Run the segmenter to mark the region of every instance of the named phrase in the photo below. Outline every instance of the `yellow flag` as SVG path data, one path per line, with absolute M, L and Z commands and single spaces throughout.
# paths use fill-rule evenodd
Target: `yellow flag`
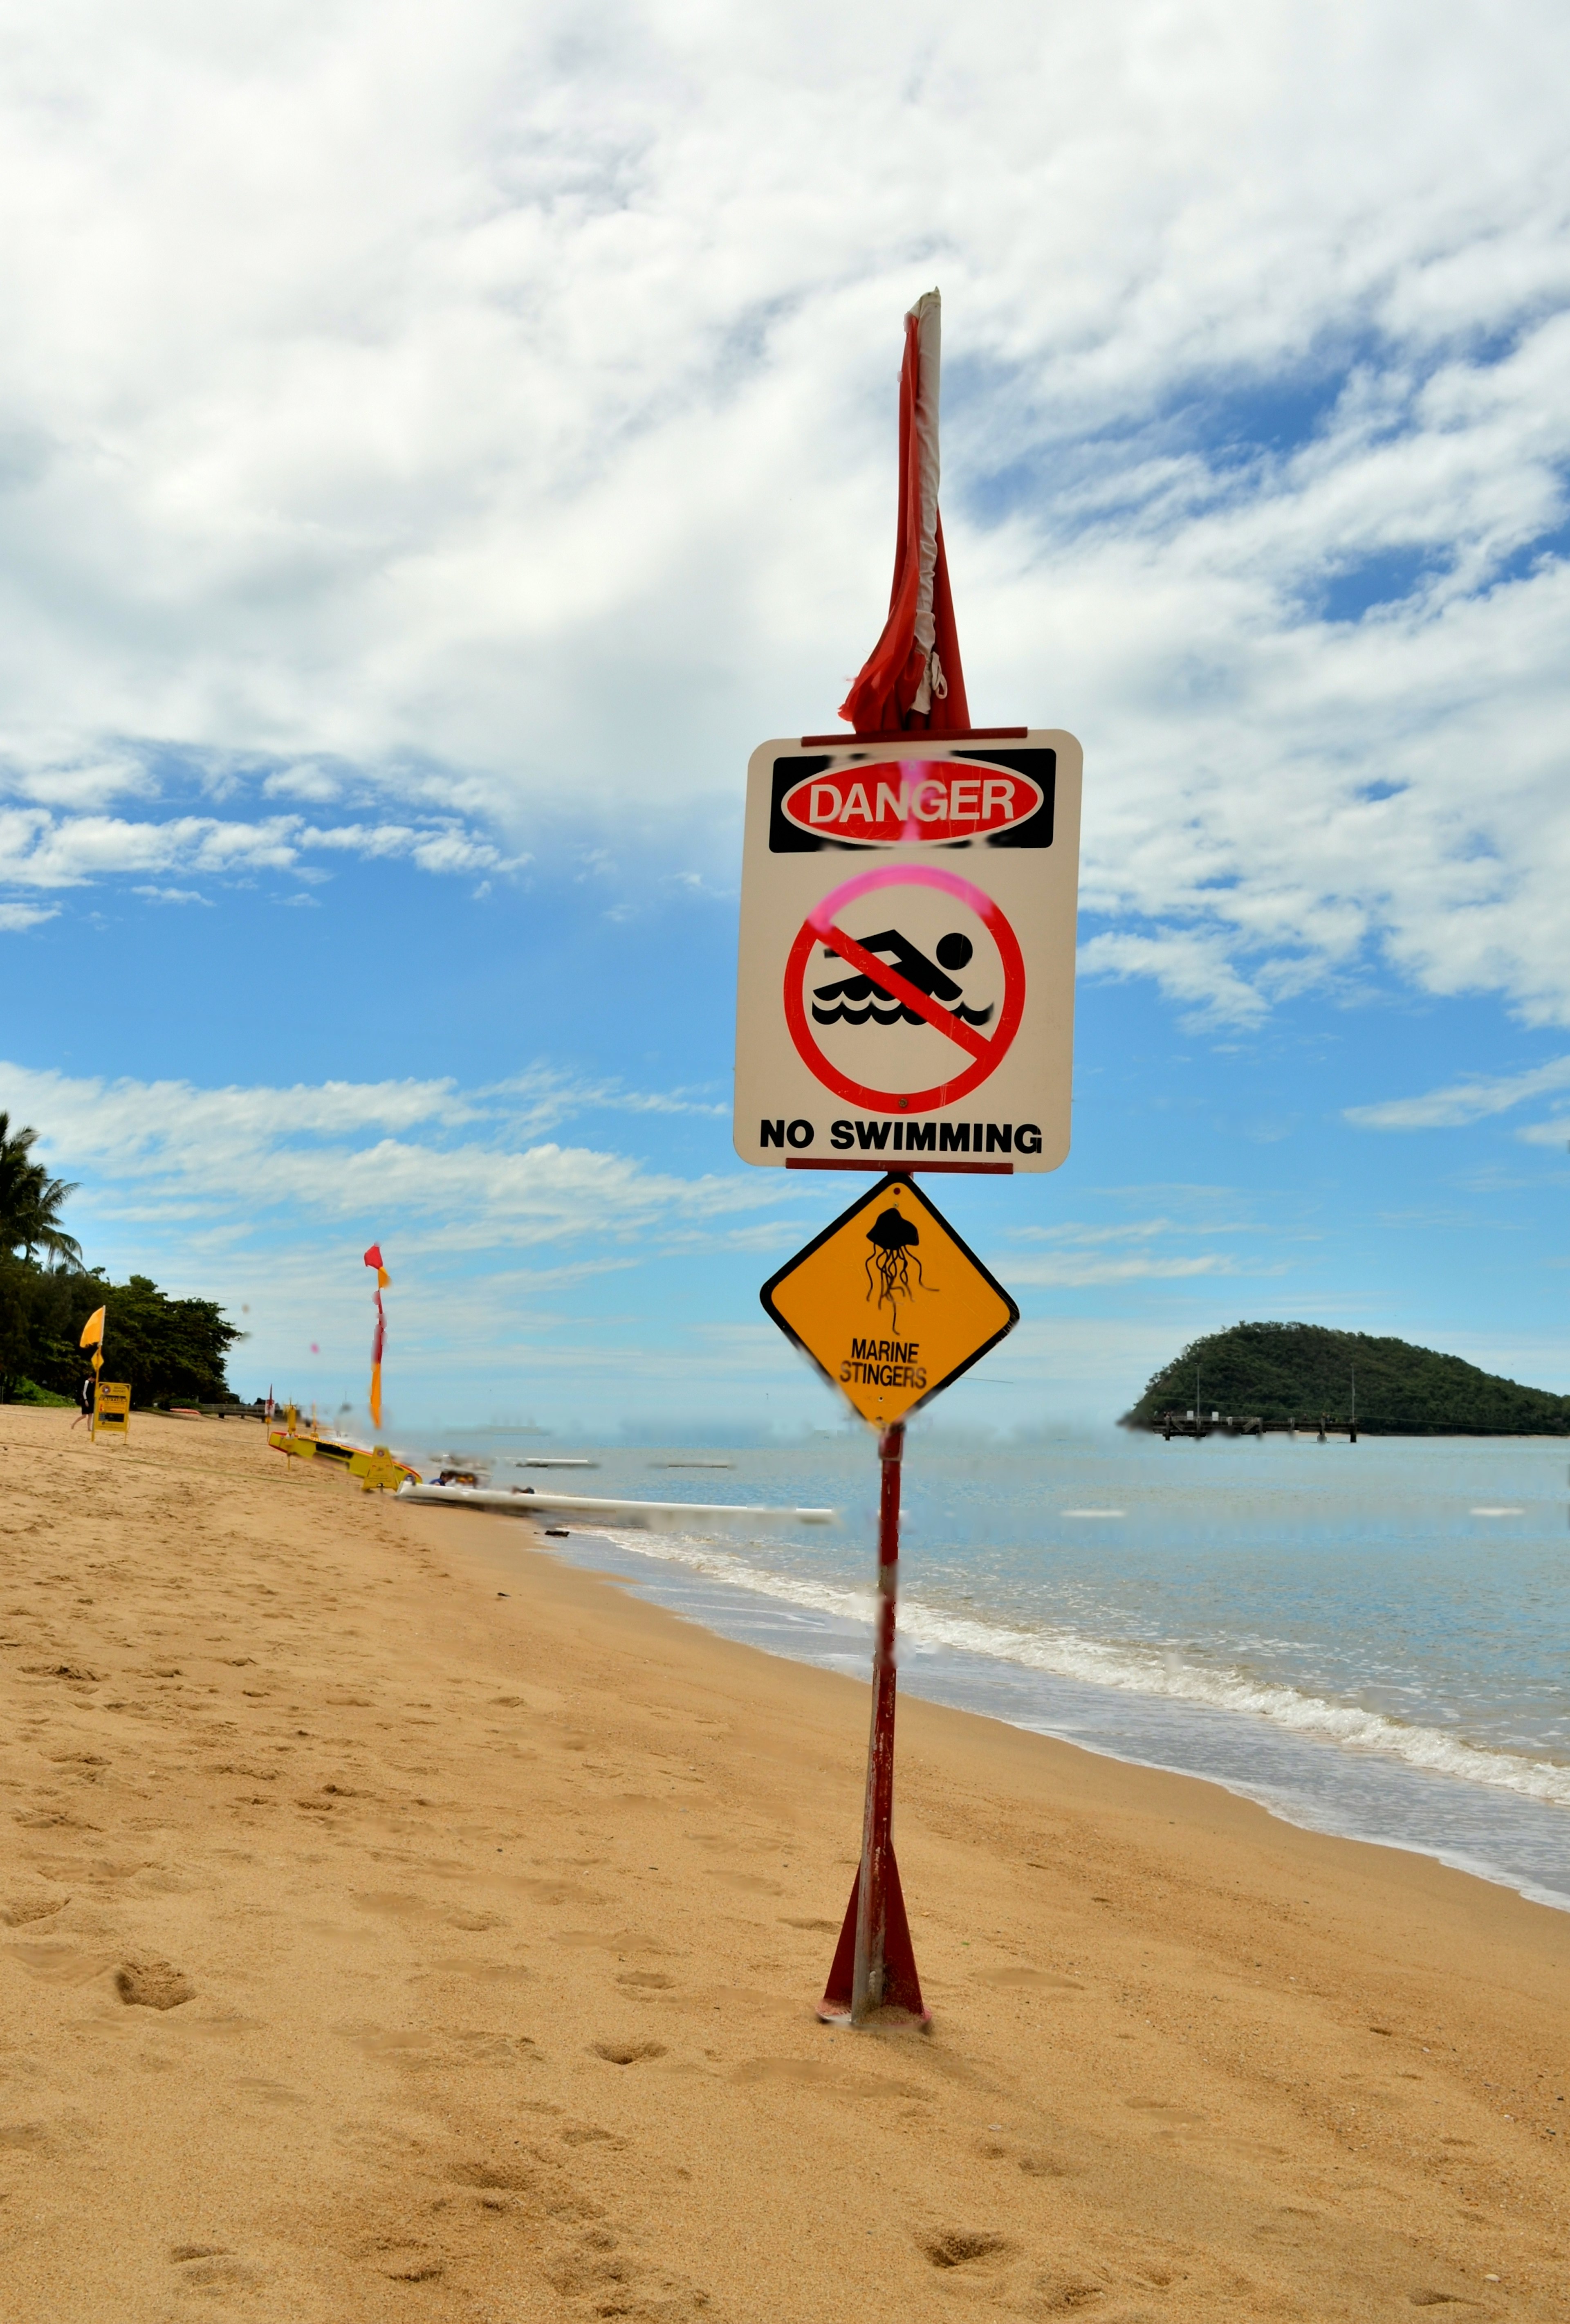
M 82 1348 L 101 1343 L 104 1334 L 106 1308 L 101 1305 L 88 1319 L 83 1329 L 78 1344 Z

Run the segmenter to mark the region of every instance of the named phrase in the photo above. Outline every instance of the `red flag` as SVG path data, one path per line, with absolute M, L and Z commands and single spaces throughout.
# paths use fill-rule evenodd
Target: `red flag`
M 390 1281 L 379 1243 L 374 1243 L 363 1253 L 363 1264 L 377 1270 L 377 1286 L 374 1294 L 376 1318 L 373 1333 L 369 1406 L 373 1426 L 380 1430 L 382 1416 L 381 1389 L 381 1370 L 385 1339 L 385 1320 L 381 1292 Z
M 889 613 L 883 632 L 838 713 L 862 733 L 967 731 L 969 722 L 938 506 L 941 300 L 936 290 L 921 297 L 905 317 L 905 343 L 900 390 L 898 516 L 895 560 Z

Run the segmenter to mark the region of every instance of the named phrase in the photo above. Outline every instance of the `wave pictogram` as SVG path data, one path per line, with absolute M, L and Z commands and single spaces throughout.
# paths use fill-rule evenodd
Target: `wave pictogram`
M 895 928 L 859 940 L 866 952 L 890 956 L 891 968 L 919 991 L 948 1006 L 956 1020 L 978 1028 L 989 1023 L 995 1012 L 993 1005 L 973 1010 L 963 1003 L 961 986 L 947 971 L 962 971 L 970 963 L 974 948 L 969 939 L 959 931 L 943 936 L 935 947 L 935 961 Z M 860 1027 L 870 1021 L 889 1028 L 903 1021 L 915 1026 L 927 1021 L 914 1010 L 897 1000 L 868 976 L 859 973 L 813 988 L 812 1015 L 815 1022 L 828 1027 L 840 1022 Z M 824 946 L 823 958 L 833 961 L 840 956 L 832 947 Z

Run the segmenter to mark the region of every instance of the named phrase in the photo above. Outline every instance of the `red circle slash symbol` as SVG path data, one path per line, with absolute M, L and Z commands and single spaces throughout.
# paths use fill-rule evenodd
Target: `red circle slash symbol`
M 799 1055 L 817 1080 L 842 1098 L 877 1112 L 921 1112 L 961 1101 L 988 1078 L 1007 1053 L 1023 1019 L 1026 978 L 1020 945 L 1010 923 L 994 899 L 963 878 L 934 867 L 907 864 L 870 870 L 834 889 L 808 916 L 792 945 L 785 973 L 784 998 L 788 1028 Z M 843 931 L 838 915 L 855 899 L 872 890 L 895 886 L 934 888 L 963 903 L 980 919 L 997 947 L 1003 969 L 1004 994 L 996 1031 L 988 1038 Z M 823 1052 L 810 1022 L 803 991 L 813 947 L 820 941 L 831 948 L 850 968 L 969 1054 L 972 1062 L 951 1079 L 922 1091 L 891 1092 L 870 1087 L 843 1074 Z

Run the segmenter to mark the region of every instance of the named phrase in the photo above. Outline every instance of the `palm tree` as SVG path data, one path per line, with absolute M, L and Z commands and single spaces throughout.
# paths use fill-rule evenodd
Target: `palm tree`
M 11 1133 L 9 1114 L 0 1111 L 0 1251 L 12 1252 L 20 1249 L 29 1260 L 39 1250 L 55 1263 L 81 1264 L 81 1246 L 65 1231 L 60 1219 L 60 1208 L 77 1186 L 50 1176 L 44 1166 L 31 1157 L 39 1132 L 28 1126 Z

